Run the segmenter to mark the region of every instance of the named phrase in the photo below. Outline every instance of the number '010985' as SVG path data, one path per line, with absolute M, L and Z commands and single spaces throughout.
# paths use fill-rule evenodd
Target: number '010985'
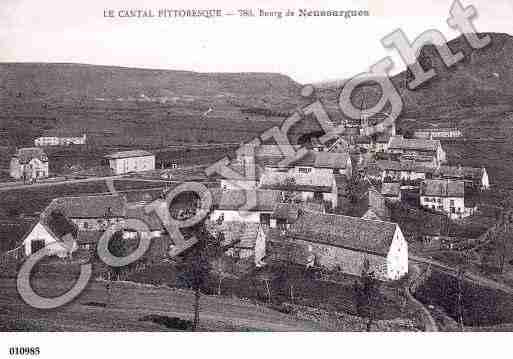
M 40 348 L 38 347 L 24 347 L 21 346 L 17 347 L 11 347 L 9 348 L 9 352 L 10 356 L 38 356 L 40 353 Z

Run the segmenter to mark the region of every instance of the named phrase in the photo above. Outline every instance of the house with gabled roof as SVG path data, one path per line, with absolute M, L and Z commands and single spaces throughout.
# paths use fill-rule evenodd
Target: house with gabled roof
M 119 222 L 125 218 L 126 210 L 126 200 L 124 196 L 120 195 L 89 195 L 85 196 L 62 197 L 53 199 L 42 213 L 42 217 L 55 210 L 59 210 L 77 226 L 82 231 L 95 231 L 104 230 L 110 224 Z
M 265 170 L 286 171 L 291 172 L 307 173 L 316 172 L 320 176 L 329 173 L 346 175 L 349 179 L 352 175 L 352 162 L 348 153 L 331 152 L 311 150 L 307 150 L 305 154 L 284 165 L 282 161 L 287 159 L 285 152 L 279 145 L 267 145 L 263 144 L 258 146 L 244 145 L 238 153 L 237 159 L 245 165 L 255 165 Z M 293 151 L 298 151 L 302 149 L 300 146 L 292 146 Z
M 22 239 L 24 250 L 24 255 L 29 256 L 44 248 L 48 249 L 48 255 L 56 255 L 62 258 L 70 256 L 77 248 L 77 241 L 78 229 L 75 224 L 68 219 L 63 213 L 56 209 L 54 209 L 43 216 L 37 221 L 32 226 Z
M 489 177 L 485 167 L 477 168 L 458 165 L 460 166 L 441 166 L 433 172 L 433 177 L 437 177 L 447 179 L 464 181 L 466 189 L 475 189 L 484 190 L 489 189 L 490 186 Z
M 390 138 L 387 148 L 387 152 L 397 155 L 402 160 L 413 160 L 419 162 L 423 162 L 427 165 L 436 166 L 440 165 L 446 162 L 446 155 L 439 140 L 421 139 L 407 139 L 401 136 L 394 136 Z
M 15 179 L 27 181 L 35 181 L 39 179 L 49 177 L 49 166 L 48 157 L 43 149 L 35 147 L 31 148 L 22 148 L 18 149 L 11 159 L 10 164 L 10 176 Z
M 258 223 L 231 221 L 225 221 L 221 223 L 210 222 L 207 226 L 212 233 L 222 240 L 221 245 L 228 248 L 226 254 L 239 260 L 251 260 L 256 268 L 265 265 L 264 258 L 266 254 L 266 227 Z
M 69 130 L 65 131 L 61 130 L 53 130 L 49 131 L 46 131 L 44 135 L 35 139 L 33 144 L 38 147 L 51 146 L 58 146 L 81 145 L 85 145 L 87 140 L 87 136 L 84 132 L 78 131 L 70 132 Z
M 167 230 L 155 212 L 147 213 L 146 208 L 147 202 L 143 203 L 139 202 L 131 203 L 127 202 L 124 195 L 90 195 L 86 196 L 62 197 L 53 199 L 40 215 L 39 219 L 24 237 L 25 253 L 28 255 L 51 243 L 62 252 L 62 243 L 66 243 L 72 240 L 79 248 L 90 249 L 94 248 L 104 232 L 110 226 L 116 224 L 129 224 L 128 220 L 132 219 L 143 222 L 146 227 L 145 231 L 138 228 L 124 230 L 123 237 L 127 239 L 139 236 L 145 236 L 149 238 L 161 237 L 167 234 Z M 76 246 L 67 246 L 72 249 L 69 253 L 75 250 Z
M 307 265 L 309 261 L 308 257 L 312 255 L 315 257 L 315 267 L 321 267 L 331 270 L 338 270 L 353 275 L 360 275 L 366 262 L 370 264 L 370 269 L 379 280 L 395 280 L 399 279 L 408 273 L 408 245 L 399 226 L 395 223 L 377 220 L 369 220 L 360 218 L 330 214 L 309 213 L 299 217 L 297 221 L 291 225 L 289 230 L 285 234 L 275 235 L 269 239 L 274 242 L 271 246 L 287 253 L 271 255 L 272 258 L 287 257 L 299 264 Z M 291 258 L 289 253 L 296 253 Z
M 334 175 L 326 176 L 318 176 L 313 173 L 307 173 L 305 174 L 297 172 L 294 173 L 266 171 L 262 176 L 260 180 L 260 188 L 264 189 L 280 191 L 288 201 L 299 202 L 315 202 L 328 204 L 330 208 L 338 208 L 338 187 L 336 179 Z
M 112 170 L 114 174 L 124 174 L 132 172 L 141 172 L 155 170 L 155 155 L 149 151 L 141 150 L 130 150 L 128 151 L 121 151 L 109 154 L 105 156 L 109 164 L 110 169 Z
M 429 208 L 435 211 L 442 212 L 452 218 L 462 218 L 470 215 L 474 213 L 476 209 L 475 207 L 467 207 L 465 201 L 465 189 L 464 182 L 445 179 L 439 180 L 426 180 L 421 183 L 420 190 L 420 205 L 425 208 Z
M 221 223 L 225 221 L 232 222 L 258 223 L 270 226 L 271 216 L 277 204 L 283 202 L 282 193 L 279 191 L 259 189 L 251 190 L 235 190 L 211 189 L 213 204 L 209 219 Z

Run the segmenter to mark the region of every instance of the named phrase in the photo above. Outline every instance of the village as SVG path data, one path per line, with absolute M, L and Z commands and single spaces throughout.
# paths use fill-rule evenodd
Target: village
M 38 211 L 19 215 L 29 225 L 16 241 L 16 245 L 2 256 L 3 262 L 22 261 L 45 248 L 56 263 L 95 262 L 98 243 L 110 226 L 138 219 L 147 225 L 144 230 L 124 227 L 115 237 L 124 253 L 142 238 L 151 239 L 151 250 L 134 264 L 121 269 L 102 269 L 100 277 L 110 280 L 137 280 L 140 276 L 147 278 L 171 258 L 175 270 L 171 284 L 182 286 L 177 279 L 181 258 L 199 245 L 193 241 L 181 248 L 183 240 L 191 237 L 190 230 L 177 242 L 162 217 L 147 211 L 147 207 L 164 200 L 172 189 L 190 180 L 206 184 L 213 198 L 208 214 L 201 224 L 201 236 L 217 243 L 218 253 L 209 267 L 207 276 L 219 282 L 202 290 L 220 295 L 225 291 L 237 296 L 262 300 L 280 308 L 290 301 L 324 308 L 331 300 L 312 290 L 330 281 L 345 293 L 350 288 L 367 297 L 371 295 L 356 284 L 361 281 L 379 289 L 381 301 L 378 305 L 367 298 L 367 309 L 347 297 L 333 305 L 337 311 L 343 310 L 367 318 L 369 331 L 373 322 L 395 317 L 386 311 L 406 310 L 414 319 L 412 327 L 432 331 L 436 326 L 430 312 L 413 298 L 411 288 L 421 286 L 425 274 L 434 265 L 453 275 L 462 267 L 447 259 L 447 252 L 466 259 L 469 252 L 486 244 L 490 230 L 469 234 L 469 224 L 481 215 L 480 198 L 490 191 L 490 180 L 485 166 L 471 167 L 449 162 L 442 142 L 463 137 L 461 129 L 437 127 L 417 129 L 409 138 L 397 132 L 395 124 L 380 133 L 370 136 L 359 135 L 368 124 L 377 119 L 364 116 L 353 124 L 351 133 L 325 144 L 312 137 L 302 146 L 307 154 L 283 167 L 283 152 L 277 144 L 243 145 L 231 153 L 229 167 L 243 176 L 230 178 L 202 173 L 206 165 L 177 165 L 177 160 L 161 160 L 151 150 L 133 149 L 107 153 L 102 160 L 102 175 L 88 173 L 69 178 L 50 172 L 48 151 L 58 148 L 79 148 L 87 145 L 87 133 L 70 136 L 42 136 L 34 139 L 34 146 L 15 149 L 8 168 L 12 183 L 5 182 L 6 189 L 56 185 L 73 181 L 93 181 L 98 178 L 134 182 L 137 186 L 118 190 L 109 188 L 107 192 L 54 196 Z M 182 196 L 169 205 L 170 215 L 177 220 L 186 220 L 196 214 L 200 205 L 194 196 Z M 506 259 L 495 261 L 485 254 L 477 259 L 478 267 L 488 267 L 492 261 L 502 272 Z M 241 284 L 249 278 L 265 284 L 263 293 Z M 284 288 L 282 274 L 293 273 Z M 150 278 L 151 283 L 168 279 Z M 403 294 L 398 295 L 395 288 L 402 288 Z

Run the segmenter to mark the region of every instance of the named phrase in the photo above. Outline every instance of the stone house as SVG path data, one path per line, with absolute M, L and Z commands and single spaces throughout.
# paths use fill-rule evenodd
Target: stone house
M 438 166 L 446 162 L 446 155 L 439 140 L 421 139 L 407 139 L 400 136 L 392 136 L 389 141 L 387 152 L 398 156 L 400 160 L 413 160 L 418 162 L 422 162 L 426 165 L 434 167 Z
M 330 208 L 338 208 L 338 185 L 335 176 L 331 173 L 325 176 L 320 176 L 314 172 L 305 173 L 297 172 L 292 173 L 288 172 L 265 171 L 260 180 L 260 188 L 270 190 L 280 191 L 285 199 L 295 202 L 309 202 L 326 203 Z
M 300 216 L 285 234 L 274 235 L 271 239 L 272 243 L 271 247 L 273 252 L 279 252 L 271 254 L 271 258 L 292 261 L 296 263 L 306 265 L 310 262 L 309 258 L 313 256 L 316 267 L 321 267 L 331 270 L 337 270 L 352 275 L 360 276 L 365 262 L 369 261 L 370 267 L 378 279 L 386 281 L 399 279 L 408 273 L 408 245 L 399 226 L 395 223 L 376 220 L 369 220 L 353 217 L 329 214 L 310 213 Z
M 42 178 L 45 178 L 49 176 L 49 164 L 47 154 L 40 148 L 21 148 L 12 156 L 10 163 L 10 176 L 15 179 L 27 181 L 27 180 L 32 182 Z

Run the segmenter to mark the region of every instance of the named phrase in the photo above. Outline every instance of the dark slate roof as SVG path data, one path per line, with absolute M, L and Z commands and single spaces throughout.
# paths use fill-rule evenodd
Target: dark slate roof
M 397 224 L 389 222 L 372 220 L 365 220 L 360 218 L 329 214 L 309 213 L 300 217 L 291 227 L 289 232 L 291 237 L 308 241 L 347 248 L 359 251 L 364 251 L 383 255 L 387 254 L 397 228 Z
M 67 234 L 71 234 L 76 237 L 78 229 L 74 223 L 67 217 L 61 212 L 57 210 L 53 210 L 45 219 L 45 223 L 48 228 L 59 238 L 61 238 Z
M 422 173 L 427 173 L 432 172 L 435 170 L 427 166 L 422 165 L 417 162 L 413 161 L 396 161 L 384 160 L 380 160 L 376 162 L 377 167 L 383 170 L 402 171 L 406 171 Z
M 452 178 L 456 178 L 477 180 L 481 180 L 482 176 L 483 176 L 484 168 L 478 168 L 459 166 L 441 166 L 435 173 L 440 175 L 444 177 Z
M 425 151 L 436 151 L 440 144 L 440 140 L 418 139 L 406 139 L 399 136 L 395 136 L 390 139 L 388 147 L 390 149 L 418 150 Z
M 265 211 L 272 212 L 277 204 L 281 202 L 281 192 L 270 190 L 232 190 L 212 189 L 211 194 L 212 192 L 213 203 L 214 207 L 221 210 L 238 210 L 245 206 L 248 198 L 256 198 L 256 205 L 248 210 L 255 211 Z
M 385 196 L 398 196 L 400 193 L 400 183 L 383 183 L 382 186 L 381 190 L 381 194 Z
M 125 213 L 125 197 L 118 195 L 98 195 L 94 196 L 66 197 L 54 198 L 47 207 L 41 215 L 45 216 L 49 215 L 54 210 L 59 210 L 66 216 L 69 218 L 104 218 L 106 214 L 112 217 L 124 217 Z
M 262 176 L 260 180 L 260 184 L 261 188 L 266 189 L 284 191 L 294 191 L 317 192 L 323 192 L 328 193 L 332 192 L 334 184 L 329 176 L 319 176 L 315 174 L 303 174 L 297 173 L 291 174 L 283 172 L 266 171 Z
M 119 159 L 126 158 L 139 157 L 154 156 L 153 153 L 143 150 L 131 150 L 129 151 L 123 151 L 112 153 L 108 155 L 105 156 L 106 158 L 111 159 Z
M 29 162 L 34 158 L 38 159 L 43 162 L 47 162 L 48 160 L 47 156 L 43 150 L 44 149 L 42 149 L 38 147 L 33 147 L 29 148 L 22 148 L 18 149 L 18 150 L 14 156 L 14 157 L 18 159 L 20 163 L 25 164 Z
M 448 197 L 464 197 L 464 181 L 442 180 L 424 180 L 421 185 L 420 191 L 422 196 Z

